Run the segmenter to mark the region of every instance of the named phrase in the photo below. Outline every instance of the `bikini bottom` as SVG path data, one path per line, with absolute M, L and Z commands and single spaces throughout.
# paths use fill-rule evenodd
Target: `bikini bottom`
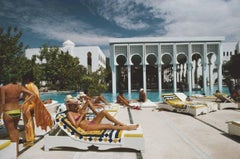
M 15 110 L 10 110 L 5 112 L 5 114 L 6 114 L 13 118 L 16 118 L 21 116 L 21 112 L 20 109 L 13 109 Z

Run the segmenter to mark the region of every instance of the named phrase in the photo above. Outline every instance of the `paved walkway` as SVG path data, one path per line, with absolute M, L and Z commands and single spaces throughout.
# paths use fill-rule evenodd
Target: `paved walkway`
M 189 115 L 165 111 L 154 110 L 151 108 L 145 108 L 142 110 L 131 110 L 132 119 L 134 123 L 139 123 L 143 129 L 145 141 L 145 151 L 139 154 L 133 151 L 96 151 L 98 150 L 85 151 L 73 149 L 55 149 L 48 152 L 43 151 L 43 140 L 38 141 L 35 145 L 23 152 L 23 147 L 21 148 L 23 153 L 17 158 L 22 159 L 50 159 L 54 158 L 63 159 L 83 159 L 87 158 L 96 159 L 106 158 L 117 159 L 134 159 L 136 158 L 151 159 L 161 158 L 174 159 L 240 159 L 240 138 L 227 135 L 227 126 L 226 122 L 235 119 L 240 119 L 240 110 L 221 110 L 208 114 L 199 116 L 195 118 Z M 130 123 L 127 108 L 121 108 L 117 117 L 121 117 L 120 120 L 126 123 Z M 37 131 L 42 134 L 39 137 L 46 132 Z

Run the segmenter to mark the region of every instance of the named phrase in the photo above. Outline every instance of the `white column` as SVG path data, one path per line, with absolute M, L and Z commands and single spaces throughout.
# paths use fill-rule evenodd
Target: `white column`
M 192 78 L 192 55 L 191 57 L 192 53 L 192 49 L 191 44 L 190 42 L 188 45 L 188 54 L 187 69 L 187 75 L 188 77 L 187 82 L 188 80 L 189 95 L 190 97 L 192 94 L 192 80 L 191 82 Z
M 195 61 L 192 61 L 191 65 L 192 63 L 192 74 L 191 72 L 192 76 L 192 88 L 195 88 L 195 73 L 194 73 L 196 69 L 195 65 Z
M 143 57 L 142 61 L 143 69 L 143 86 L 145 93 L 147 89 L 146 74 L 146 46 L 147 45 L 143 44 L 143 54 L 142 59 Z
M 130 97 L 131 95 L 131 65 L 129 64 L 127 65 L 128 71 L 128 93 Z
M 207 43 L 204 43 L 203 59 L 202 64 L 202 68 L 203 74 L 202 72 L 203 76 L 203 91 L 206 95 L 207 90 L 206 79 L 206 72 L 207 58 Z
M 127 48 L 127 60 L 128 74 L 128 93 L 131 98 L 131 60 L 130 47 L 128 43 Z
M 161 100 L 162 90 L 162 68 L 161 65 L 162 67 L 161 61 L 162 63 L 161 54 L 161 44 L 159 44 L 158 47 L 158 89 L 160 98 Z
M 222 91 L 222 55 L 223 57 L 222 52 L 223 52 L 222 47 L 222 43 L 219 43 L 218 52 L 218 89 L 221 93 Z
M 115 97 L 116 95 L 116 68 L 115 59 L 116 61 L 115 56 L 115 48 L 114 44 L 110 46 L 110 54 L 112 61 L 110 61 L 110 65 L 112 70 L 112 92 Z
M 209 65 L 209 78 L 210 88 L 210 92 L 213 93 L 213 84 L 214 86 L 213 77 L 213 65 L 210 60 Z
M 177 71 L 176 70 L 177 68 L 176 67 L 177 57 L 176 56 L 177 52 L 176 47 L 176 43 L 174 43 L 173 46 L 173 81 L 174 79 L 173 83 L 174 81 L 173 86 L 173 90 L 175 94 L 177 91 L 177 84 L 176 77 Z
M 115 64 L 112 68 L 112 91 L 113 95 L 116 95 L 116 68 Z

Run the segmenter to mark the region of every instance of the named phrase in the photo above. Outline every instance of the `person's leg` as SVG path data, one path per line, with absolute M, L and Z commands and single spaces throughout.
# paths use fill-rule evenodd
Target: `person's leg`
M 137 129 L 139 125 L 138 124 L 132 125 L 120 125 L 104 124 L 91 124 L 93 125 L 88 125 L 86 129 L 88 130 L 86 131 L 97 130 L 107 130 L 105 129 L 110 130 L 135 130 Z
M 100 111 L 102 112 L 97 113 L 96 117 L 92 120 L 93 122 L 93 123 L 97 124 L 101 123 L 101 122 L 104 117 L 108 119 L 108 120 L 112 122 L 116 125 L 124 126 L 126 124 L 124 124 L 117 120 L 110 114 L 106 111 L 104 110 Z
M 4 113 L 3 116 L 3 120 L 6 128 L 9 135 L 9 139 L 10 137 L 11 142 L 16 142 L 16 146 L 17 144 L 16 149 L 18 155 L 19 147 L 18 149 L 19 139 L 19 130 L 17 129 L 20 118 L 21 117 L 14 117 L 14 118 Z
M 33 107 L 32 107 L 29 105 L 24 105 L 23 108 L 23 117 L 24 125 L 25 131 L 24 129 L 25 135 L 26 143 L 24 143 L 24 146 L 32 146 L 35 140 L 35 132 L 34 128 L 35 128 L 34 124 L 33 115 Z
M 101 100 L 104 104 L 109 105 L 109 104 L 103 96 L 98 96 L 95 100 L 94 104 L 95 103 L 100 103 Z
M 98 114 L 98 113 L 95 108 L 93 103 L 89 100 L 87 100 L 84 104 L 84 106 L 85 110 L 87 106 L 92 110 L 94 114 Z

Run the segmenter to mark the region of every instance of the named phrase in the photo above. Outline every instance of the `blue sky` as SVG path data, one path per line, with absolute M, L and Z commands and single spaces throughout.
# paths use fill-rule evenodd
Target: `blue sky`
M 61 47 L 63 42 L 69 39 L 74 42 L 77 46 L 100 46 L 103 51 L 107 56 L 109 55 L 108 46 L 108 39 L 113 38 L 140 37 L 168 37 L 191 36 L 225 36 L 227 41 L 236 41 L 240 40 L 240 0 L 0 0 L 0 27 L 17 26 L 23 33 L 21 41 L 32 48 L 40 47 L 44 44 L 55 45 Z

